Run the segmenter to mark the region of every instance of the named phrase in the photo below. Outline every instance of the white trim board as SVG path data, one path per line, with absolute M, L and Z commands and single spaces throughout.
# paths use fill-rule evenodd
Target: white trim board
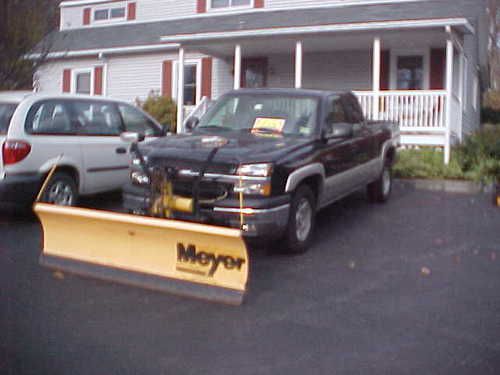
M 176 43 L 212 40 L 231 39 L 236 38 L 253 37 L 297 35 L 337 32 L 379 30 L 402 29 L 428 28 L 452 26 L 459 27 L 463 27 L 473 33 L 475 31 L 466 18 L 446 18 L 441 19 L 406 20 L 400 21 L 385 21 L 323 25 L 299 27 L 281 27 L 235 31 L 215 32 L 211 32 L 195 34 L 183 34 L 161 37 L 161 41 L 165 42 Z
M 71 57 L 79 57 L 99 55 L 124 54 L 127 53 L 143 53 L 148 52 L 163 51 L 176 50 L 181 46 L 178 44 L 164 44 L 145 45 L 128 47 L 120 47 L 97 49 L 79 50 L 75 51 L 59 52 L 54 52 L 48 53 L 46 57 L 50 59 L 64 58 Z M 41 53 L 27 55 L 26 58 L 31 59 L 36 59 L 42 57 Z

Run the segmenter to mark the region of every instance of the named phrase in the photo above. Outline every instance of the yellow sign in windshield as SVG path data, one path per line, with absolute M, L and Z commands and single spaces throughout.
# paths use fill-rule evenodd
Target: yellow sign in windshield
M 282 132 L 284 128 L 286 121 L 286 119 L 280 118 L 271 118 L 257 117 L 254 123 L 253 129 L 257 130 L 260 129 L 267 129 L 272 130 L 278 132 Z

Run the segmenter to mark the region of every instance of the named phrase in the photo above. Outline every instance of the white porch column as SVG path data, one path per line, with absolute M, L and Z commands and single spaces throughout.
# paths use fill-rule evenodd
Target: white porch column
M 183 125 L 184 117 L 184 48 L 180 46 L 179 51 L 178 59 L 177 86 L 177 133 L 182 133 L 184 129 Z
M 297 41 L 296 43 L 295 60 L 295 88 L 298 89 L 302 88 L 303 68 L 303 46 L 302 41 Z
M 237 44 L 235 47 L 234 62 L 234 89 L 237 90 L 241 88 L 241 45 Z
M 452 101 L 453 79 L 453 65 L 454 51 L 453 42 L 449 33 L 446 45 L 446 93 L 445 132 L 444 159 L 445 165 L 449 164 L 450 158 L 450 141 L 451 129 Z
M 381 58 L 381 42 L 380 37 L 375 37 L 373 43 L 373 61 L 372 65 L 373 71 L 372 75 L 373 77 L 373 88 L 372 86 L 373 94 L 373 112 L 372 116 L 375 121 L 379 119 L 379 114 L 380 92 L 380 80 Z

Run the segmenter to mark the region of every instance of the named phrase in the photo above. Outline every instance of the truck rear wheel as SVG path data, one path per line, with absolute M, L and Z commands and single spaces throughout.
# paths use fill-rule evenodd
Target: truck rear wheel
M 298 254 L 307 251 L 314 233 L 316 208 L 315 204 L 316 200 L 312 191 L 308 186 L 302 184 L 296 191 L 293 196 L 290 209 L 290 214 L 287 228 L 285 234 L 285 238 L 286 252 L 292 254 Z
M 392 173 L 391 169 L 390 164 L 386 162 L 379 178 L 375 181 L 367 185 L 367 192 L 368 198 L 370 202 L 378 203 L 382 203 L 386 202 L 389 198 L 392 190 Z

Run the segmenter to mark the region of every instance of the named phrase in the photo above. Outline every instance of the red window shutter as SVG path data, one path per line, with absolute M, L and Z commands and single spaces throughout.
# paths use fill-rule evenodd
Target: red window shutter
M 162 89 L 162 95 L 166 97 L 171 98 L 172 96 L 172 61 L 164 61 L 163 64 L 163 68 Z
M 134 2 L 128 4 L 128 14 L 127 19 L 130 20 L 135 20 L 136 18 L 136 3 Z
M 207 96 L 205 97 L 211 98 L 212 88 L 212 58 L 203 58 L 202 61 L 202 78 L 201 95 L 202 97 Z
M 90 24 L 91 16 L 91 8 L 84 8 L 83 13 L 83 25 L 88 25 Z
M 254 8 L 264 8 L 264 0 L 254 0 Z
M 103 68 L 104 67 L 100 66 L 94 68 L 94 95 L 103 95 Z
M 388 50 L 384 50 L 382 51 L 381 52 L 381 63 L 380 70 L 381 68 L 380 77 L 380 90 L 389 90 L 390 88 L 390 51 Z
M 62 89 L 63 93 L 70 93 L 71 89 L 71 70 L 69 69 L 65 69 L 63 72 L 63 76 Z
M 445 62 L 446 54 L 445 49 L 431 49 L 430 64 L 430 89 L 435 90 L 440 90 L 444 89 Z
M 206 0 L 197 0 L 197 13 L 205 13 L 207 9 L 207 5 Z

